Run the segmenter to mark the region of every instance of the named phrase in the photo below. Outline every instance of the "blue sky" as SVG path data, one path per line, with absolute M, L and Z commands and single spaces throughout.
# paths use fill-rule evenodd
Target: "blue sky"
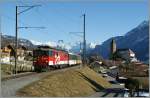
M 43 29 L 19 29 L 19 37 L 37 41 L 44 42 L 52 41 L 56 42 L 59 40 L 64 40 L 64 43 L 73 43 L 81 40 L 83 39 L 79 37 L 72 34 L 69 34 L 69 32 L 82 32 L 83 30 L 83 19 L 82 14 L 85 13 L 86 15 L 86 37 L 87 43 L 91 42 L 95 43 L 99 43 L 99 44 L 111 37 L 122 35 L 123 35 L 138 25 L 144 20 L 148 20 L 148 0 L 141 0 L 129 2 L 120 2 L 114 1 L 116 2 L 111 2 L 107 1 L 107 2 L 102 1 L 96 2 L 50 2 L 52 1 L 44 2 L 23 2 L 23 0 L 20 0 L 20 2 L 1 2 L 0 8 L 1 16 L 1 30 L 4 35 L 11 35 L 15 36 L 15 6 L 18 5 L 35 5 L 40 4 L 41 6 L 40 7 L 36 7 L 30 10 L 19 15 L 19 26 L 43 26 L 47 28 Z M 24 8 L 19 8 L 20 12 Z

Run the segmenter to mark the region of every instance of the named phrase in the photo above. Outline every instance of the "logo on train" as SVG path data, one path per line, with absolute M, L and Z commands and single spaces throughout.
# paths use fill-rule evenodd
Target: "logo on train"
M 60 60 L 60 56 L 57 54 L 55 54 L 55 64 L 59 64 Z

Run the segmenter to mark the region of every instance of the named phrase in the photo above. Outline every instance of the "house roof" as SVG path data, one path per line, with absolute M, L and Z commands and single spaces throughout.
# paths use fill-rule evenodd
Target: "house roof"
M 123 48 L 121 49 L 117 49 L 117 52 L 126 51 L 127 51 L 132 54 L 134 54 L 134 52 L 129 48 Z
M 117 51 L 128 51 L 130 49 L 128 48 L 119 48 L 121 49 L 117 49 Z
M 52 47 L 48 45 L 38 45 L 36 49 L 34 50 L 39 50 L 40 49 L 45 50 L 54 49 L 58 51 L 62 51 L 67 52 L 66 50 L 60 49 L 53 47 Z
M 11 44 L 5 44 L 7 45 L 2 45 L 1 48 L 7 47 L 15 50 L 15 45 Z M 18 45 L 18 48 L 23 48 L 21 49 L 27 50 L 27 47 L 20 45 Z

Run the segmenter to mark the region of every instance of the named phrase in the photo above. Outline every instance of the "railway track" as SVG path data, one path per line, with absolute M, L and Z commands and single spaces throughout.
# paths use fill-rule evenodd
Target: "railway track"
M 31 75 L 36 74 L 38 73 L 35 72 L 24 72 L 26 73 L 21 73 L 7 76 L 2 77 L 1 80 L 2 81 L 7 81 L 5 80 L 13 79 L 17 78 Z

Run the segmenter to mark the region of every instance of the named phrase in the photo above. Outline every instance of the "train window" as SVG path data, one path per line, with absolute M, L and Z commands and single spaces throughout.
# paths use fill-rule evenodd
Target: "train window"
M 34 57 L 43 56 L 48 56 L 49 55 L 49 51 L 41 50 L 35 50 L 34 49 L 33 54 Z
M 50 57 L 51 55 L 52 57 L 53 53 L 50 49 L 49 54 Z
M 41 55 L 46 56 L 50 55 L 49 54 L 49 52 L 47 51 L 41 51 Z
M 33 52 L 33 56 L 36 57 L 41 55 L 41 51 L 39 50 L 34 50 Z
M 52 55 L 55 55 L 55 51 L 52 51 Z

